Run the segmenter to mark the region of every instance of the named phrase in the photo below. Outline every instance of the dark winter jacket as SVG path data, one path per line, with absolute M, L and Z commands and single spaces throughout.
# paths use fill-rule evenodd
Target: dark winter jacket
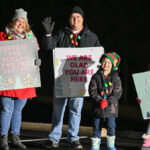
M 107 79 L 105 77 L 102 69 L 99 69 L 92 77 L 89 86 L 89 94 L 91 99 L 93 103 L 93 108 L 94 116 L 97 117 L 105 118 L 112 117 L 117 117 L 118 115 L 118 101 L 120 98 L 122 94 L 122 88 L 121 81 L 119 77 L 117 72 L 116 71 L 112 71 L 109 75 Z M 107 94 L 108 106 L 104 109 L 102 111 L 99 105 L 100 101 L 104 98 L 100 94 L 103 89 L 105 81 L 106 82 L 110 82 L 113 84 L 109 86 L 108 87 L 108 96 Z
M 58 31 L 58 33 L 54 36 L 46 37 L 46 35 L 43 39 L 43 40 L 42 44 L 44 49 L 54 49 L 56 47 L 72 47 L 72 45 L 70 35 L 72 34 L 72 30 L 71 32 L 70 28 L 67 27 L 63 30 Z M 76 47 L 95 47 L 100 46 L 100 44 L 98 38 L 96 34 L 89 30 L 87 26 L 83 27 L 85 28 L 78 34 L 82 37 L 81 38 L 78 42 L 80 44 Z

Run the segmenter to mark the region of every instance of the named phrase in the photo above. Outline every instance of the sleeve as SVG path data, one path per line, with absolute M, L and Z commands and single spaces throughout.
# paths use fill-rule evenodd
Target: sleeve
M 120 98 L 122 94 L 122 86 L 121 81 L 119 77 L 119 75 L 116 80 L 113 84 L 113 91 L 109 96 L 107 100 L 108 100 L 109 104 L 111 104 L 117 102 Z
M 96 47 L 100 46 L 101 46 L 101 45 L 97 36 L 98 35 L 94 35 L 96 36 L 96 41 L 95 39 L 96 43 L 95 41 L 95 46 L 98 46 Z
M 44 49 L 51 50 L 55 48 L 59 42 L 61 37 L 62 31 L 58 31 L 56 35 L 48 36 L 49 37 L 45 36 L 43 37 L 42 42 L 42 46 Z
M 0 32 L 0 41 L 3 41 L 8 40 L 7 34 L 3 32 Z
M 102 99 L 102 98 L 98 92 L 97 89 L 98 89 L 96 79 L 93 77 L 92 77 L 89 85 L 89 89 L 87 90 L 89 90 L 89 94 L 91 98 L 94 102 L 99 103 Z

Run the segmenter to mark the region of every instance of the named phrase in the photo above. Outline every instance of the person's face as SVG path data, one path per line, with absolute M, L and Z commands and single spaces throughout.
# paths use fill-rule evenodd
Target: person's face
M 111 60 L 106 57 L 102 60 L 101 65 L 103 70 L 106 71 L 111 71 L 112 67 L 112 62 L 110 61 Z
M 83 18 L 80 14 L 76 13 L 72 13 L 69 19 L 69 23 L 72 30 L 77 30 L 77 31 L 82 29 L 83 23 Z
M 15 30 L 21 34 L 25 32 L 26 27 L 26 23 L 27 21 L 23 18 L 18 18 L 15 20 L 15 24 L 13 28 L 15 29 L 13 30 Z

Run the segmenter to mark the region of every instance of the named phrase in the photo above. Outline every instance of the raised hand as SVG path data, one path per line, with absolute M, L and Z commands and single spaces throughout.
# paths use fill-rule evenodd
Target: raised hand
M 47 17 L 43 19 L 45 20 L 42 21 L 42 24 L 44 28 L 46 34 L 51 34 L 54 28 L 55 22 L 52 22 L 52 21 L 51 17 Z

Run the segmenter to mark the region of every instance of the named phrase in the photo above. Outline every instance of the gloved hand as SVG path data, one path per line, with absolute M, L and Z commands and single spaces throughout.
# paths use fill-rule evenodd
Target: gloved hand
M 35 65 L 37 66 L 41 66 L 41 59 L 37 58 L 39 59 L 35 59 Z
M 99 103 L 101 110 L 102 110 L 108 106 L 108 101 L 106 99 L 102 99 L 100 102 L 100 105 Z
M 139 104 L 141 103 L 141 99 L 137 98 L 136 99 Z
M 51 17 L 46 17 L 42 22 L 42 24 L 44 28 L 46 34 L 51 34 L 53 30 L 55 23 L 56 22 L 52 22 Z

